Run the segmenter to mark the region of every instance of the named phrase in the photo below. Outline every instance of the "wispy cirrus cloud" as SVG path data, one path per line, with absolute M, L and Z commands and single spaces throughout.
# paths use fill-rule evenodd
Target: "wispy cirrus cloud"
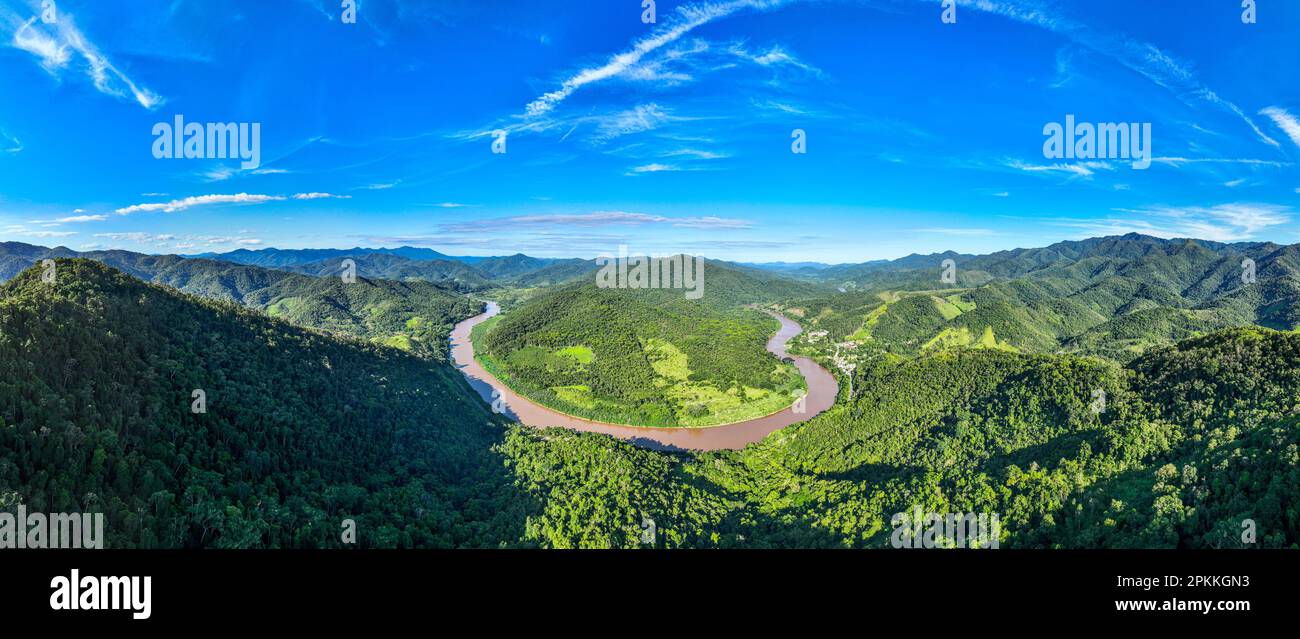
M 115 232 L 97 233 L 94 237 L 108 240 L 109 244 L 97 243 L 82 245 L 83 250 L 101 249 L 110 246 L 123 246 L 128 244 L 147 245 L 159 248 L 170 248 L 176 250 L 187 250 L 202 245 L 210 247 L 218 247 L 231 245 L 244 246 L 259 246 L 265 243 L 262 239 L 239 235 L 235 236 L 217 236 L 195 235 L 179 236 L 172 234 L 137 231 Z
M 517 216 L 462 223 L 449 223 L 440 226 L 441 230 L 450 233 L 473 233 L 504 230 L 514 231 L 526 228 L 552 227 L 569 228 L 591 228 L 615 226 L 630 226 L 654 224 L 683 228 L 706 229 L 746 229 L 752 227 L 752 223 L 745 220 L 712 216 L 694 217 L 674 217 L 622 211 L 602 211 L 584 214 L 554 214 Z
M 594 139 L 598 141 L 606 141 L 623 136 L 652 130 L 666 123 L 677 119 L 657 104 L 649 103 L 601 117 L 596 120 L 597 131 Z
M 633 167 L 627 171 L 626 175 L 638 175 L 651 173 L 672 172 L 678 172 L 692 170 L 688 168 L 673 164 L 655 163 L 643 165 Z
M 76 231 L 60 231 L 38 230 L 32 230 L 20 225 L 11 225 L 3 229 L 4 234 L 30 237 L 35 238 L 57 238 L 68 237 L 77 235 Z
M 16 10 L 0 5 L 0 24 L 12 32 L 8 46 L 32 54 L 43 69 L 55 77 L 62 77 L 65 71 L 70 69 L 82 72 L 100 93 L 123 99 L 132 100 L 146 109 L 152 109 L 163 103 L 163 98 L 149 89 L 136 83 L 108 59 L 76 26 L 74 15 L 60 10 L 51 24 L 41 20 L 42 4 L 36 0 L 30 0 L 25 3 L 30 12 L 25 15 Z
M 23 151 L 23 146 L 20 140 L 3 129 L 0 129 L 0 153 L 17 153 Z
M 1229 203 L 1212 206 L 1198 206 L 1184 207 L 1162 206 L 1134 209 L 1115 209 L 1115 215 L 1104 218 L 1085 220 L 1049 220 L 1049 224 L 1077 229 L 1082 237 L 1125 234 L 1135 232 L 1163 238 L 1194 238 L 1224 242 L 1234 242 L 1254 239 L 1262 231 L 1292 222 L 1294 212 L 1290 207 L 1259 203 Z
M 733 55 L 743 60 L 765 67 L 793 67 L 815 76 L 822 76 L 822 71 L 816 67 L 803 61 L 779 44 L 768 47 L 764 52 L 752 52 L 740 43 L 733 43 L 727 50 Z
M 1030 173 L 1047 174 L 1057 173 L 1066 174 L 1076 178 L 1091 178 L 1097 170 L 1112 170 L 1113 166 L 1109 162 L 1093 161 L 1066 163 L 1058 163 L 1042 165 L 1028 163 L 1018 160 L 1008 160 L 1004 162 L 1007 167 Z
M 100 233 L 94 234 L 94 237 L 103 238 L 119 242 L 131 242 L 141 244 L 154 244 L 172 241 L 176 239 L 176 235 L 166 234 L 156 234 L 144 232 L 118 232 L 116 233 Z
M 1192 164 L 1234 164 L 1252 166 L 1279 168 L 1288 167 L 1293 163 L 1270 160 L 1247 158 L 1217 158 L 1207 157 L 1199 158 L 1177 157 L 1162 157 L 1153 157 L 1151 162 L 1176 167 Z
M 711 151 L 692 148 L 683 148 L 662 153 L 662 157 L 684 157 L 699 160 L 711 160 L 724 159 L 732 157 L 730 153 Z
M 1286 110 L 1275 106 L 1271 106 L 1261 110 L 1260 114 L 1269 117 L 1279 129 L 1281 129 L 1291 140 L 1295 145 L 1300 146 L 1300 120 L 1295 116 Z
M 1190 65 L 1152 43 L 1111 30 L 1099 29 L 1067 17 L 1055 3 L 1032 0 L 956 0 L 959 6 L 992 14 L 1041 28 L 1066 38 L 1075 44 L 1104 55 L 1170 92 L 1186 103 L 1191 97 L 1219 108 L 1240 118 L 1263 143 L 1278 148 L 1278 142 L 1269 136 L 1236 104 L 1222 97 L 1203 83 Z M 913 0 L 931 5 L 931 0 Z
M 616 77 L 638 64 L 648 55 L 676 41 L 693 31 L 709 23 L 746 9 L 770 9 L 786 4 L 786 0 L 734 0 L 727 2 L 712 2 L 679 6 L 675 15 L 652 34 L 637 41 L 628 50 L 613 56 L 601 65 L 580 69 L 562 81 L 558 89 L 544 94 L 525 106 L 526 117 L 536 117 L 545 115 L 577 91 L 584 87 Z

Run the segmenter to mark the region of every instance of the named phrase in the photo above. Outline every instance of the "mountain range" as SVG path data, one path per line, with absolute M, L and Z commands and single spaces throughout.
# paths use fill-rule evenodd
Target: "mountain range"
M 1281 548 L 1300 544 L 1300 336 L 1296 324 L 1296 247 L 1121 236 L 983 256 L 932 255 L 846 268 L 855 285 L 841 278 L 791 279 L 771 270 L 720 263 L 707 266 L 706 296 L 692 307 L 678 290 L 605 290 L 580 281 L 535 288 L 493 281 L 492 291 L 515 294 L 511 308 L 480 337 L 497 356 L 521 363 L 542 384 L 555 381 L 544 353 L 587 365 L 599 357 L 627 360 L 614 373 L 655 372 L 646 383 L 671 401 L 674 385 L 726 388 L 776 361 L 759 351 L 766 327 L 750 326 L 754 306 L 784 309 L 810 329 L 800 347 L 835 371 L 842 390 L 833 408 L 738 451 L 659 452 L 597 434 L 525 428 L 494 414 L 443 356 L 445 327 L 480 310 L 480 303 L 452 285 L 362 278 L 355 282 L 222 261 L 110 251 L 85 254 L 12 243 L 0 246 L 0 389 L 0 504 L 22 503 L 35 512 L 105 512 L 109 547 L 335 547 L 341 521 L 354 520 L 367 547 L 890 547 L 898 511 L 1000 513 L 1002 548 L 1243 548 L 1242 521 L 1258 526 L 1257 546 Z M 625 389 L 616 375 L 584 380 L 576 367 L 566 386 L 608 384 L 611 398 Z M 944 258 L 956 262 L 955 281 L 943 282 Z M 1246 258 L 1255 261 L 1255 281 L 1242 280 Z M 56 260 L 53 281 L 42 278 L 46 258 Z M 658 533 L 645 542 L 647 520 Z

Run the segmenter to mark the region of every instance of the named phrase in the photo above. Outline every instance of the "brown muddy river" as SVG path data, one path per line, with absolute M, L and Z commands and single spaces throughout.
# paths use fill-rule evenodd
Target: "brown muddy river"
M 808 357 L 790 356 L 803 376 L 809 390 L 802 412 L 796 413 L 794 405 L 774 414 L 741 422 L 704 428 L 661 428 L 639 427 L 598 422 L 567 415 L 536 403 L 518 394 L 485 370 L 475 358 L 470 336 L 472 327 L 500 313 L 499 304 L 488 302 L 486 312 L 457 324 L 450 336 L 452 358 L 456 366 L 468 379 L 471 385 L 490 404 L 497 400 L 493 396 L 495 389 L 504 406 L 503 414 L 526 425 L 539 428 L 553 427 L 607 434 L 640 445 L 656 449 L 699 450 L 741 449 L 784 427 L 807 420 L 831 407 L 838 393 L 838 385 L 833 375 Z M 781 322 L 781 329 L 768 341 L 767 350 L 779 358 L 787 357 L 786 344 L 802 331 L 798 324 L 778 314 L 771 314 Z

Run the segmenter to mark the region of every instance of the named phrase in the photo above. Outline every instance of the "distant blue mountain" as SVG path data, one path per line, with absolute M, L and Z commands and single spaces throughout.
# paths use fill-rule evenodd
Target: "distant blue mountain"
M 286 249 L 270 248 L 253 250 L 241 249 L 224 253 L 216 253 L 210 252 L 186 257 L 205 258 L 269 268 L 296 266 L 338 257 L 380 254 L 393 255 L 416 261 L 450 260 L 473 265 L 490 258 L 471 256 L 450 256 L 431 249 L 405 246 L 397 248 L 366 248 L 358 247 L 350 249 Z

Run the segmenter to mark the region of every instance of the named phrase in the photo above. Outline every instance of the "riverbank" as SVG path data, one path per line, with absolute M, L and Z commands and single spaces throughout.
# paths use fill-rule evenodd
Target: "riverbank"
M 768 343 L 767 350 L 780 359 L 790 358 L 803 376 L 809 392 L 801 402 L 767 416 L 724 425 L 695 428 L 647 428 L 605 423 L 579 418 L 550 409 L 516 393 L 485 369 L 475 357 L 471 335 L 473 328 L 500 313 L 499 305 L 490 301 L 486 312 L 457 324 L 451 334 L 452 361 L 485 400 L 498 406 L 503 414 L 526 425 L 539 428 L 558 427 L 579 431 L 603 433 L 650 448 L 674 450 L 733 450 L 761 440 L 769 434 L 784 427 L 807 420 L 831 407 L 838 393 L 838 385 L 833 375 L 809 358 L 789 355 L 786 351 L 787 342 L 803 330 L 798 324 L 779 314 L 771 313 L 782 325 Z

